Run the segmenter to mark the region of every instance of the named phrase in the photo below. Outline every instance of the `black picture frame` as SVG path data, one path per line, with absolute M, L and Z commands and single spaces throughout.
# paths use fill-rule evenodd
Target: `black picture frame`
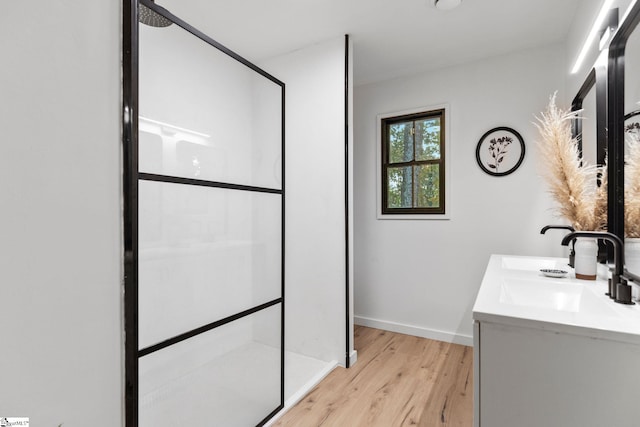
M 519 168 L 524 159 L 526 151 L 526 147 L 523 139 L 520 133 L 510 127 L 500 126 L 491 129 L 483 134 L 478 143 L 476 149 L 476 159 L 479 166 L 484 172 L 490 175 L 499 177 L 509 175 Z

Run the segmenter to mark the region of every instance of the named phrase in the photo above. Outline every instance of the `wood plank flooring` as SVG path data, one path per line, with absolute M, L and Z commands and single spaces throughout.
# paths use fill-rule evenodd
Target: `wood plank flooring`
M 384 427 L 407 426 L 431 427 L 444 426 L 472 426 L 473 408 L 473 348 L 436 341 L 356 325 L 355 332 L 355 347 L 358 352 L 358 362 L 350 369 L 338 367 L 333 371 L 301 401 L 276 422 L 273 426 L 288 427 L 324 426 L 331 427 Z

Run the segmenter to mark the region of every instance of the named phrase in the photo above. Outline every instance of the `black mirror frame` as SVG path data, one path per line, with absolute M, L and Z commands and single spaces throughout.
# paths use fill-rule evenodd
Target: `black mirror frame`
M 596 65 L 591 70 L 572 102 L 571 111 L 578 111 L 582 109 L 584 100 L 590 91 L 595 87 L 596 107 L 596 161 L 598 166 L 604 165 L 606 159 L 607 147 L 607 134 L 606 130 L 607 122 L 607 68 L 603 65 Z M 577 139 L 578 143 L 579 156 L 582 157 L 582 119 L 575 117 L 572 123 L 572 136 Z
M 571 111 L 576 112 L 582 109 L 584 99 L 595 87 L 596 113 L 596 160 L 597 166 L 603 166 L 606 160 L 608 143 L 607 138 L 607 68 L 605 64 L 600 64 L 596 63 L 581 86 L 572 102 Z M 583 148 L 582 132 L 583 128 L 582 123 L 582 118 L 576 116 L 572 121 L 572 136 L 578 140 L 578 154 L 580 159 L 582 158 Z M 609 258 L 613 261 L 613 254 L 608 253 L 606 245 L 603 241 L 598 241 L 598 258 L 602 260 Z M 597 186 L 601 185 L 600 177 L 598 177 Z
M 620 26 L 614 35 L 609 47 L 607 88 L 608 86 L 608 117 L 607 121 L 609 133 L 608 160 L 608 231 L 624 240 L 624 125 L 625 115 L 624 108 L 625 86 L 625 48 L 629 38 L 640 22 L 640 1 L 627 14 Z

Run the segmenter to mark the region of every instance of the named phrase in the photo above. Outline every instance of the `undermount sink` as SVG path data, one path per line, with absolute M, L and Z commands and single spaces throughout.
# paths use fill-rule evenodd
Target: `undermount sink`
M 559 262 L 555 259 L 536 258 L 512 256 L 504 256 L 502 259 L 502 268 L 508 270 L 538 271 L 541 269 L 566 269 L 566 262 Z
M 582 284 L 542 278 L 536 280 L 519 278 L 504 277 L 502 283 L 500 291 L 500 302 L 517 306 L 541 308 L 567 312 L 588 312 L 595 309 L 609 311 L 608 307 L 604 307 L 601 300 Z
M 492 255 L 487 266 L 473 310 L 474 320 L 479 321 L 510 323 L 520 326 L 531 325 L 541 322 L 548 328 L 592 337 L 628 339 L 629 337 L 640 345 L 640 304 L 630 305 L 615 304 L 606 294 L 608 287 L 607 280 L 601 279 L 590 281 L 580 280 L 575 277 L 571 268 L 566 265 L 568 259 L 557 257 L 532 257 L 513 255 Z M 540 269 L 557 269 L 569 271 L 564 278 L 546 277 Z

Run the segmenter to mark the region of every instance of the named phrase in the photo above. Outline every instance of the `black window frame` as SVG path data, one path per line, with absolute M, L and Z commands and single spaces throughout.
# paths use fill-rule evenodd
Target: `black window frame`
M 446 108 L 437 109 L 396 116 L 381 118 L 381 166 L 381 215 L 446 215 L 445 193 L 446 189 L 445 171 L 446 163 Z M 411 166 L 414 179 L 412 179 L 412 199 L 415 199 L 415 165 L 434 164 L 439 165 L 439 207 L 412 207 L 394 208 L 388 207 L 388 167 L 396 167 Z M 389 129 L 392 124 L 412 121 L 414 130 L 416 121 L 438 117 L 440 121 L 440 159 L 416 160 L 415 152 L 416 148 L 415 139 L 413 144 L 414 155 L 412 161 L 389 163 Z

